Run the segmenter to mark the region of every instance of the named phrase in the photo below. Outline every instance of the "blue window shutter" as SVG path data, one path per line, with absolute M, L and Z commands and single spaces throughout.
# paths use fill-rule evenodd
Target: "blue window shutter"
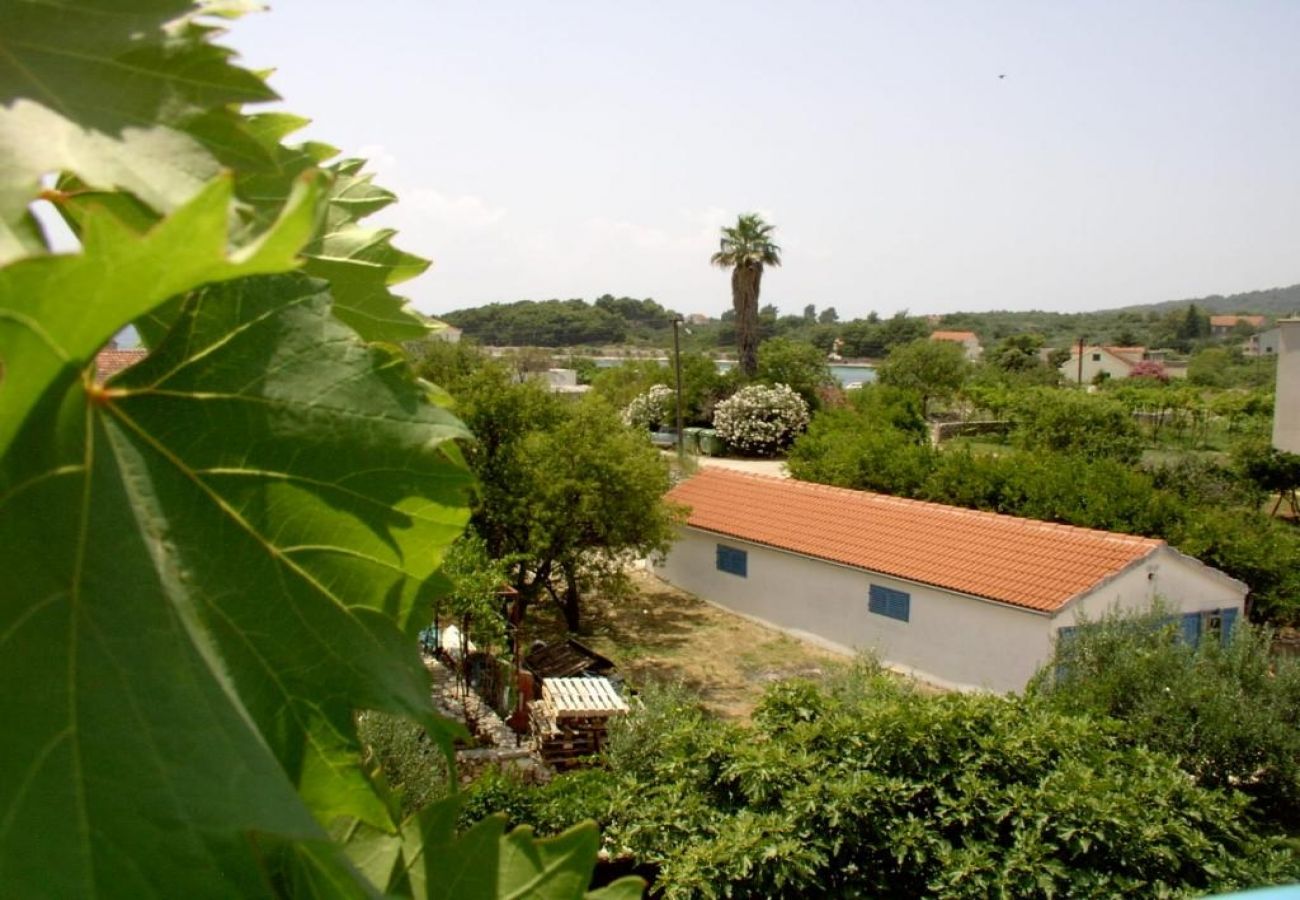
M 1184 642 L 1194 648 L 1199 644 L 1201 629 L 1201 616 L 1199 612 L 1185 613 L 1182 617 L 1182 634 Z
M 741 577 L 747 577 L 747 551 L 718 544 L 716 548 L 716 568 L 721 571 Z
M 910 620 L 910 594 L 878 585 L 872 584 L 869 589 L 868 607 L 869 612 L 906 622 Z
M 1221 634 L 1221 639 L 1225 644 L 1230 640 L 1233 629 L 1238 613 L 1236 609 L 1228 609 L 1221 610 L 1221 619 L 1222 623 Z

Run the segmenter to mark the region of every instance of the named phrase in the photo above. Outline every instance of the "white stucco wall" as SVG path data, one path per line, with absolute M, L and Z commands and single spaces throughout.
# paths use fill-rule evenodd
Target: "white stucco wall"
M 1280 319 L 1278 325 L 1279 331 L 1276 395 L 1272 441 L 1275 448 L 1293 453 L 1300 453 L 1300 319 Z
M 665 561 L 655 569 L 667 581 L 718 604 L 847 653 L 871 650 L 886 664 L 945 687 L 1000 691 L 1019 690 L 1050 652 L 1050 617 L 1025 610 L 981 601 L 933 588 L 686 528 Z M 873 583 L 910 593 L 910 621 L 904 622 L 868 612 L 868 587 Z M 743 578 L 716 570 L 716 545 L 720 543 L 748 551 L 748 576 Z
M 1151 556 L 1063 608 L 1055 617 L 1057 627 L 1073 625 L 1081 618 L 1096 620 L 1112 609 L 1135 612 L 1147 610 L 1158 596 L 1172 611 L 1187 612 L 1232 608 L 1242 611 L 1246 586 L 1165 545 Z
M 887 665 L 942 686 L 963 690 L 1019 691 L 1051 654 L 1053 636 L 1059 627 L 1075 624 L 1081 615 L 1094 621 L 1111 608 L 1142 609 L 1158 594 L 1185 611 L 1240 606 L 1244 589 L 1167 548 L 1072 603 L 1053 616 L 809 558 L 685 527 L 665 560 L 654 567 L 666 581 L 724 607 L 843 652 L 873 651 Z M 910 618 L 907 623 L 868 612 L 868 591 L 872 583 L 910 594 Z M 716 569 L 716 548 L 719 543 L 747 551 L 747 576 L 743 578 Z
M 1131 365 L 1107 351 L 1094 347 L 1086 347 L 1084 353 L 1083 361 L 1082 384 L 1090 384 L 1099 372 L 1106 372 L 1114 380 L 1128 377 Z M 1061 365 L 1059 370 L 1067 381 L 1075 382 L 1079 381 L 1079 357 L 1077 345 L 1072 350 L 1071 359 Z M 1093 360 L 1094 355 L 1100 356 L 1100 360 Z

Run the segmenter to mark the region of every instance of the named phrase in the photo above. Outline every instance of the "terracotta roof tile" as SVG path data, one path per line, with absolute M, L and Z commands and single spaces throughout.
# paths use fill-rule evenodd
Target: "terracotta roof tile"
M 978 340 L 977 335 L 969 331 L 935 331 L 930 336 L 930 340 L 944 340 L 961 342 L 969 340 Z
M 1072 598 L 1156 551 L 1163 541 L 984 512 L 811 483 L 708 468 L 675 487 L 667 498 L 690 507 L 688 526 L 842 564 L 1041 611 L 1055 611 Z
M 147 351 L 143 349 L 106 349 L 100 351 L 96 357 L 97 380 L 102 382 L 111 376 L 140 361 L 147 355 Z

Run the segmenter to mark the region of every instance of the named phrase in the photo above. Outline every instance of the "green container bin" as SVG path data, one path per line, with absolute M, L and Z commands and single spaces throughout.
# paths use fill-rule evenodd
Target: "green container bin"
M 714 429 L 699 429 L 698 440 L 699 451 L 704 455 L 709 456 L 722 456 L 725 450 L 725 442 L 719 437 Z
M 701 453 L 701 434 L 705 429 L 698 427 L 685 427 L 683 431 L 684 438 L 683 442 L 685 451 L 689 453 L 696 454 Z

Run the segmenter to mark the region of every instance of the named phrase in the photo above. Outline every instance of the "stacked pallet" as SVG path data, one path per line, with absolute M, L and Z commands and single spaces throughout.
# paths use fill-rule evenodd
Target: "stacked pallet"
M 608 720 L 613 716 L 627 714 L 629 707 L 607 678 L 600 677 L 580 678 L 546 678 L 543 683 L 541 700 L 532 705 L 532 725 L 538 748 L 543 760 L 557 770 L 565 770 L 579 765 L 582 759 L 600 753 L 606 737 Z

